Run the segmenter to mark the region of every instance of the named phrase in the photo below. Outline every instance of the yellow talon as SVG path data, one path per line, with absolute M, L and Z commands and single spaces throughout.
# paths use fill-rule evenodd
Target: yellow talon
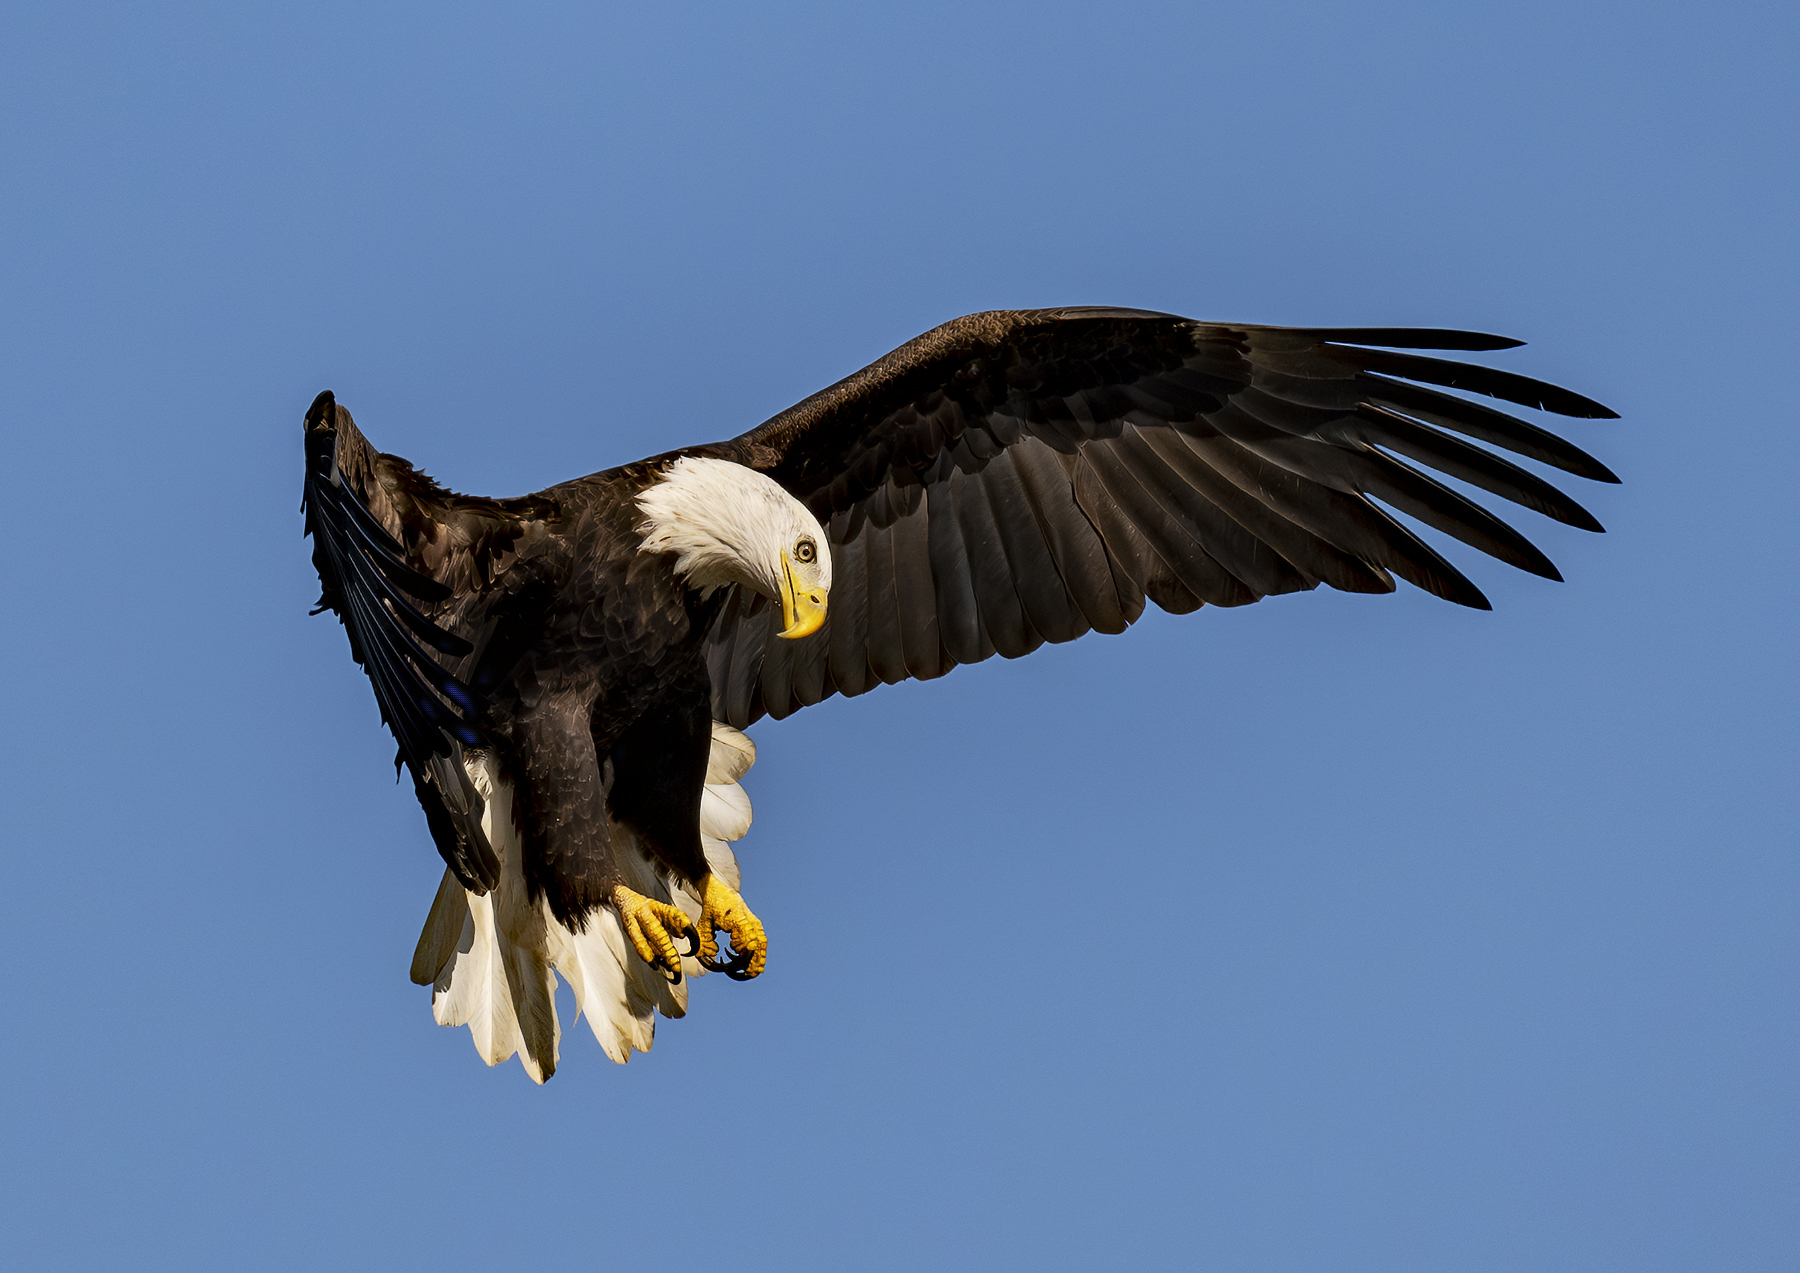
M 715 966 L 719 951 L 715 931 L 723 931 L 729 934 L 738 959 L 722 969 L 737 979 L 748 979 L 758 975 L 766 968 L 767 940 L 763 925 L 749 909 L 740 895 L 715 874 L 709 873 L 701 882 L 703 912 L 699 925 L 699 947 L 697 956 L 704 965 Z
M 621 885 L 614 888 L 613 904 L 619 915 L 625 934 L 645 963 L 671 974 L 672 980 L 680 981 L 681 957 L 675 946 L 675 936 L 687 936 L 695 947 L 700 944 L 692 922 L 675 906 L 656 901 Z

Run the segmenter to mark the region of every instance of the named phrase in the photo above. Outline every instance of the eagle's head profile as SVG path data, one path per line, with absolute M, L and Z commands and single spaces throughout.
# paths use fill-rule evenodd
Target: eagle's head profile
M 809 510 L 772 479 L 744 465 L 714 458 L 683 456 L 667 466 L 636 501 L 642 515 L 640 551 L 677 554 L 673 569 L 679 579 L 704 593 L 737 583 L 781 604 L 785 628 L 777 635 L 792 639 L 814 634 L 824 624 L 832 578 L 831 556 L 824 530 Z

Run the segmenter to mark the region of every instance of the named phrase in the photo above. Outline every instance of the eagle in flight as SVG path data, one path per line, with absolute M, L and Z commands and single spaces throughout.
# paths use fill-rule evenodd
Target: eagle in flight
M 984 312 L 946 323 L 733 440 L 682 449 L 507 500 L 452 494 L 398 457 L 375 451 L 328 390 L 305 415 L 305 519 L 326 607 L 343 622 L 447 867 L 411 965 L 441 1025 L 467 1025 L 490 1066 L 515 1055 L 540 1084 L 559 1060 L 554 978 L 561 973 L 606 1055 L 621 1063 L 652 1044 L 655 1014 L 684 1015 L 690 978 L 714 970 L 742 980 L 764 971 L 769 941 L 744 897 L 733 849 L 752 817 L 739 781 L 755 759 L 746 725 L 877 686 L 1131 625 L 1150 601 L 1175 614 L 1317 587 L 1391 593 L 1397 577 L 1460 605 L 1489 608 L 1478 588 L 1393 515 L 1403 514 L 1530 573 L 1558 580 L 1555 566 L 1521 534 L 1426 469 L 1585 530 L 1603 529 L 1576 501 L 1489 447 L 1597 481 L 1619 480 L 1595 458 L 1543 428 L 1446 388 L 1573 417 L 1614 418 L 1600 403 L 1536 379 L 1404 350 L 1494 351 L 1521 343 L 1472 332 L 1423 329 L 1309 329 L 1211 323 L 1125 308 Z

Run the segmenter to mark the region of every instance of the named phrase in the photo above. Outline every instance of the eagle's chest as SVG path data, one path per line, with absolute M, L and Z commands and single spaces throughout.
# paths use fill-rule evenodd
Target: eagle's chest
M 673 695 L 682 698 L 710 694 L 704 654 L 705 639 L 723 598 L 704 598 L 675 579 L 668 555 L 639 553 L 633 540 L 628 553 L 612 551 L 576 555 L 594 565 L 565 579 L 551 616 L 512 676 L 520 707 L 527 709 L 543 698 L 573 696 L 591 704 L 596 716 L 630 717 Z

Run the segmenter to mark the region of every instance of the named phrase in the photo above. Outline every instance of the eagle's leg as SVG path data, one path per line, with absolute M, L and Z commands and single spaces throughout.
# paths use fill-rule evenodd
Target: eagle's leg
M 639 955 L 646 963 L 665 972 L 675 983 L 681 980 L 681 958 L 683 954 L 692 955 L 702 946 L 699 934 L 691 920 L 675 906 L 657 901 L 618 884 L 613 891 L 612 902 L 620 918 L 622 928 Z M 678 951 L 674 942 L 680 936 L 689 940 L 689 949 L 685 952 Z
M 700 882 L 702 893 L 702 915 L 699 925 L 699 945 L 696 957 L 702 965 L 712 971 L 721 971 L 736 980 L 747 980 L 760 974 L 766 966 L 767 938 L 762 924 L 746 905 L 740 895 L 715 874 L 708 873 Z M 718 930 L 730 935 L 734 956 L 728 963 L 719 961 Z

